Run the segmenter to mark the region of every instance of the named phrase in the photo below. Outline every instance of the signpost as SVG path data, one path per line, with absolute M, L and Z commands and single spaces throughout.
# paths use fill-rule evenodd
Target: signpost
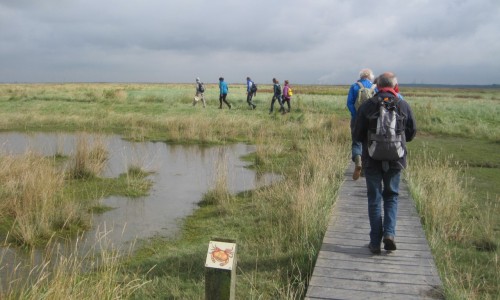
M 210 300 L 235 300 L 236 271 L 236 263 L 237 265 L 236 252 L 237 248 L 234 240 L 218 238 L 214 238 L 209 243 L 205 265 L 205 299 Z

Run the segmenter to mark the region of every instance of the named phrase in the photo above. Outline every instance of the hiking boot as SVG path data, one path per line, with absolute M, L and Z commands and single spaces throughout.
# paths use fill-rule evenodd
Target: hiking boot
M 393 236 L 386 236 L 383 238 L 384 248 L 385 250 L 389 251 L 393 251 L 397 249 L 396 246 Z
M 230 110 L 232 108 L 231 104 L 228 104 Z
M 358 180 L 361 174 L 362 168 L 361 157 L 360 155 L 356 155 L 354 159 L 355 164 L 355 168 L 352 176 L 353 180 Z
M 253 105 L 253 110 L 257 109 L 256 108 L 256 105 L 253 104 L 252 107 Z
M 375 246 L 374 246 L 370 243 L 368 246 L 369 249 L 372 254 L 381 254 L 381 249 L 379 245 L 379 247 Z

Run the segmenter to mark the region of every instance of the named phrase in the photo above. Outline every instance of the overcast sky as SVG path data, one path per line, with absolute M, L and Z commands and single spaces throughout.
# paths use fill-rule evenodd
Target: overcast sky
M 372 68 L 376 74 L 389 70 L 396 72 L 401 83 L 467 84 L 500 84 L 500 0 L 389 0 L 367 1 L 339 0 L 254 0 L 250 1 L 220 0 L 0 0 L 0 82 L 193 82 L 198 75 L 204 82 L 216 82 L 219 76 L 224 76 L 229 83 L 244 82 L 247 75 L 259 83 L 270 83 L 273 77 L 295 83 L 348 84 L 356 80 L 360 69 L 366 67 Z

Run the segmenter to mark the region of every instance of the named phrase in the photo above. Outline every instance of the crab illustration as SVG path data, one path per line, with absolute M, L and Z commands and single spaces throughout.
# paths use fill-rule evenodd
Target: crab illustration
M 233 248 L 223 250 L 218 247 L 215 244 L 212 248 L 212 252 L 210 253 L 212 262 L 216 263 L 216 261 L 220 263 L 220 267 L 226 265 L 229 261 L 229 259 L 233 257 Z

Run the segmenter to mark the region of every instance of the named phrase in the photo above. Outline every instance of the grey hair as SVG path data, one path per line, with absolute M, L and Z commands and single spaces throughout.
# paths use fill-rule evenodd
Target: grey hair
M 390 72 L 385 72 L 377 77 L 377 87 L 383 88 L 384 87 L 388 87 L 393 88 L 398 84 L 396 75 L 394 73 Z
M 371 81 L 375 80 L 374 79 L 374 75 L 371 69 L 365 68 L 360 71 L 359 76 L 360 79 L 369 79 Z

